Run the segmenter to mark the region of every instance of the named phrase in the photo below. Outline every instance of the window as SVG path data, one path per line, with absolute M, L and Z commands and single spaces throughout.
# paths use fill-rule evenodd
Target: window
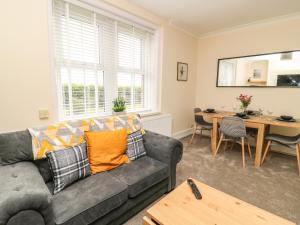
M 118 35 L 117 39 L 118 49 L 118 72 L 117 76 L 118 82 L 118 96 L 122 97 L 126 100 L 127 108 L 130 109 L 142 109 L 145 107 L 144 96 L 145 89 L 144 88 L 144 80 L 147 65 L 146 64 L 147 61 L 146 56 L 146 49 L 150 47 L 146 45 L 150 42 L 149 39 L 149 34 L 133 27 L 126 26 L 125 24 L 120 24 L 118 27 Z
M 228 86 L 235 86 L 236 80 L 236 65 L 237 67 L 236 61 L 229 62 L 227 61 L 222 61 L 224 62 L 220 63 L 220 67 L 219 82 L 218 80 L 219 85 Z
M 156 45 L 155 31 L 148 28 L 117 20 L 115 16 L 110 17 L 101 13 L 97 9 L 90 6 L 83 7 L 83 2 L 78 6 L 62 0 L 53 0 L 53 20 L 55 52 L 55 69 L 57 81 L 57 88 L 59 107 L 59 116 L 61 120 L 82 117 L 88 117 L 111 114 L 112 100 L 117 97 L 123 97 L 126 101 L 127 111 L 143 112 L 144 111 L 153 111 L 157 110 L 157 81 L 156 64 L 154 60 Z

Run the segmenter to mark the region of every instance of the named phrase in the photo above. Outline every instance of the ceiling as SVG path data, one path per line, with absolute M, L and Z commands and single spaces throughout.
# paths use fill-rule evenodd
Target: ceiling
M 220 31 L 225 29 L 229 29 L 234 27 L 269 19 L 293 14 L 300 13 L 300 0 L 127 0 L 138 5 L 157 15 L 168 19 L 170 23 L 183 29 L 197 36 L 202 36 L 206 34 Z

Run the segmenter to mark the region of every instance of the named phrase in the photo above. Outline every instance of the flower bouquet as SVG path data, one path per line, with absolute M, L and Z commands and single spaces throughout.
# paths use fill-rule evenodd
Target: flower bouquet
M 241 96 L 237 97 L 237 101 L 238 99 L 241 103 L 240 109 L 244 112 L 246 112 L 248 107 L 250 104 L 252 100 L 252 97 L 254 96 L 244 95 L 246 94 L 241 94 L 239 95 Z

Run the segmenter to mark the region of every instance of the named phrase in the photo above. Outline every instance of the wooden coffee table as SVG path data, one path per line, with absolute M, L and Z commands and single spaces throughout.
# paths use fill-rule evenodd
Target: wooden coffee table
M 200 191 L 203 197 L 202 200 L 196 200 L 190 188 L 186 182 L 183 183 L 153 206 L 149 209 L 143 219 L 143 224 L 146 225 L 296 225 L 296 224 L 257 207 L 224 193 L 193 179 Z

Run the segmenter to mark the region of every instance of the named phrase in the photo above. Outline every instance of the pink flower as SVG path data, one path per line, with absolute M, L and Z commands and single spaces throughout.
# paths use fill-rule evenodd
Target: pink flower
M 242 105 L 246 107 L 251 103 L 252 99 L 253 96 L 251 96 L 244 94 L 240 94 L 239 98 L 238 96 L 237 99 L 238 100 L 242 103 Z

